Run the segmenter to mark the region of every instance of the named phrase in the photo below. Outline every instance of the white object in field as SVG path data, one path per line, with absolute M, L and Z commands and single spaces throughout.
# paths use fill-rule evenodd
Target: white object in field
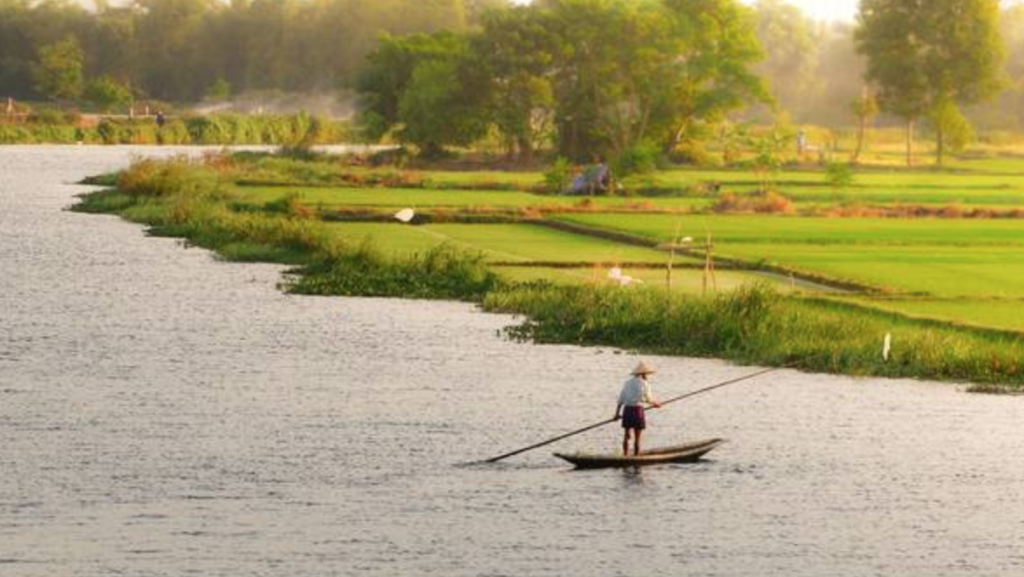
M 693 242 L 693 238 L 688 236 L 688 237 L 683 238 L 681 241 L 682 244 L 688 244 Z
M 617 282 L 621 286 L 625 287 L 631 284 L 643 284 L 643 280 L 635 278 L 625 275 L 620 267 L 614 267 L 608 271 L 608 278 Z
M 891 345 L 891 333 L 886 333 L 884 338 L 882 354 L 884 360 L 888 361 L 890 355 Z
M 404 223 L 408 223 L 412 221 L 415 216 L 415 211 L 410 208 L 405 208 L 396 213 L 394 216 L 396 219 Z

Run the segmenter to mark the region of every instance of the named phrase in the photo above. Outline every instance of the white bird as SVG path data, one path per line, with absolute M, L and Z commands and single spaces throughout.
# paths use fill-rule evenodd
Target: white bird
M 406 208 L 401 210 L 394 215 L 394 218 L 404 223 L 408 223 L 412 221 L 415 216 L 415 211 L 411 208 Z
M 891 333 L 886 333 L 883 343 L 882 355 L 884 360 L 888 361 L 890 355 L 891 345 Z
M 608 271 L 608 278 L 615 280 L 619 280 L 623 278 L 623 270 L 619 267 L 614 267 Z

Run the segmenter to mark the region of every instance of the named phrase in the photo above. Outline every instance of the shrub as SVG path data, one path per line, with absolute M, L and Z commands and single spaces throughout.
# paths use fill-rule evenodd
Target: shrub
M 652 173 L 656 171 L 661 152 L 659 146 L 651 141 L 643 141 L 620 153 L 614 163 L 614 169 L 617 176 L 623 178 L 633 175 Z
M 202 166 L 201 161 L 194 161 L 183 156 L 167 160 L 161 160 L 145 158 L 134 160 L 129 167 L 118 176 L 117 187 L 120 191 L 135 197 L 168 197 L 173 195 L 188 196 L 196 198 L 214 198 L 219 189 L 219 179 L 213 171 Z
M 544 174 L 545 189 L 552 194 L 560 194 L 566 191 L 571 183 L 572 172 L 572 166 L 569 160 L 564 157 L 558 157 L 551 167 Z
M 837 191 L 846 189 L 854 184 L 855 176 L 852 168 L 848 163 L 836 162 L 829 162 L 826 167 L 826 173 L 825 171 L 826 180 L 833 189 Z

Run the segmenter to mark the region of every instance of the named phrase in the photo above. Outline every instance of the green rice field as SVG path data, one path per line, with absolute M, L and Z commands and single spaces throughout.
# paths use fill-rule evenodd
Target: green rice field
M 968 325 L 1024 331 L 1024 253 L 1024 220 L 1005 211 L 1024 210 L 1024 157 L 993 156 L 952 161 L 953 170 L 859 169 L 852 185 L 837 190 L 829 185 L 823 169 L 786 170 L 771 176 L 771 186 L 794 202 L 795 210 L 778 214 L 713 213 L 710 209 L 722 192 L 750 192 L 760 187 L 760 177 L 749 171 L 714 169 L 673 169 L 642 178 L 647 195 L 585 197 L 539 193 L 544 177 L 540 172 L 467 171 L 399 171 L 392 169 L 347 168 L 337 163 L 266 157 L 227 186 L 234 206 L 256 211 L 302 206 L 333 220 L 325 224 L 330 235 L 352 245 L 370 242 L 384 254 L 403 256 L 422 254 L 443 245 L 482 254 L 484 261 L 511 280 L 549 280 L 558 283 L 612 283 L 607 272 L 617 266 L 641 285 L 667 286 L 668 242 L 689 237 L 689 244 L 675 255 L 672 289 L 686 293 L 703 293 L 705 285 L 725 291 L 758 281 L 797 294 L 849 293 L 844 299 L 889 312 Z M 887 218 L 850 213 L 827 217 L 829 208 L 855 205 L 995 208 L 1004 212 L 975 214 L 971 219 L 954 210 L 939 217 Z M 719 265 L 713 279 L 703 273 L 703 246 L 710 235 Z M 402 224 L 389 216 L 405 207 L 427 216 L 427 224 Z M 348 169 L 369 183 L 386 180 L 390 185 L 331 185 Z M 347 219 L 377 212 L 380 222 L 358 222 Z M 543 226 L 545 220 L 573 227 L 568 230 Z M 500 224 L 476 218 L 491 213 L 498 215 Z
M 669 254 L 662 251 L 618 243 L 607 240 L 569 233 L 532 224 L 502 224 L 492 225 L 442 224 L 413 226 L 397 223 L 392 224 L 345 222 L 328 225 L 332 234 L 356 244 L 372 239 L 374 245 L 385 251 L 403 254 L 423 252 L 446 242 L 462 248 L 483 252 L 487 260 L 493 262 L 518 263 L 544 262 L 551 263 L 588 263 L 614 265 L 624 263 L 636 263 L 663 265 L 669 261 Z M 687 259 L 680 257 L 676 261 L 681 262 Z
M 1019 343 L 1024 332 L 1024 216 L 1024 176 L 992 172 L 876 171 L 857 174 L 857 185 L 841 193 L 828 188 L 821 171 L 796 171 L 777 176 L 775 183 L 789 196 L 835 208 L 848 204 L 842 195 L 863 195 L 899 203 L 946 202 L 956 197 L 1003 206 L 1003 212 L 942 212 L 943 216 L 884 218 L 873 212 L 834 212 L 781 208 L 774 213 L 750 214 L 766 205 L 719 202 L 721 192 L 757 188 L 757 177 L 738 171 L 678 170 L 659 173 L 648 195 L 582 197 L 528 192 L 534 186 L 508 187 L 494 174 L 432 172 L 429 179 L 459 184 L 425 187 L 422 174 L 372 174 L 359 186 L 336 186 L 339 164 L 278 159 L 260 165 L 259 179 L 233 165 L 227 172 L 208 168 L 138 164 L 118 190 L 89 197 L 79 210 L 116 213 L 154 227 L 154 233 L 185 237 L 195 244 L 215 249 L 224 259 L 280 262 L 302 267 L 293 289 L 298 293 L 469 299 L 493 310 L 527 315 L 525 329 L 556 341 L 655 346 L 672 333 L 677 351 L 776 364 L 799 358 L 805 368 L 845 373 L 1003 381 L 1018 379 L 1016 353 L 999 343 Z M 875 359 L 877 343 L 889 331 L 901 343 L 917 343 L 913 363 L 896 365 Z M 719 335 L 703 346 L 676 335 L 682 326 L 687 334 Z M 538 182 L 538 173 L 510 173 L 505 182 Z M 403 208 L 414 208 L 417 218 L 406 224 L 391 216 Z M 308 171 L 318 182 L 282 184 Z M 582 316 L 570 322 L 564 315 L 570 308 Z M 695 185 L 708 180 L 720 183 L 718 188 Z M 817 334 L 812 343 L 795 337 Z M 782 344 L 771 335 L 790 334 Z M 937 350 L 953 347 L 952 358 Z M 882 214 L 939 214 L 927 211 Z
M 656 198 L 559 196 L 516 191 L 404 189 L 398 188 L 310 188 L 271 186 L 245 186 L 234 189 L 234 196 L 240 202 L 257 206 L 280 201 L 292 196 L 305 205 L 328 209 L 361 208 L 397 209 L 407 207 L 417 208 L 476 209 L 518 209 L 551 207 L 565 209 L 595 207 L 605 210 L 637 211 L 647 208 L 666 210 L 688 210 L 709 205 L 708 199 L 684 197 L 660 197 Z
M 786 243 L 824 245 L 917 245 L 950 247 L 987 245 L 1024 246 L 1024 220 L 1010 219 L 949 219 L 807 218 L 794 216 L 704 215 L 653 215 L 577 214 L 554 216 L 558 220 L 627 233 L 658 242 L 668 242 L 679 231 L 682 236 L 703 237 L 710 232 L 717 245 L 728 246 L 735 244 Z

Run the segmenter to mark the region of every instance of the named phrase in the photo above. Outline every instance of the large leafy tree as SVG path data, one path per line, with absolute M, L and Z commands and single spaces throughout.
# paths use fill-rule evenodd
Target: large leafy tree
M 82 94 L 84 87 L 84 54 L 78 41 L 73 35 L 55 43 L 41 47 L 39 51 L 39 59 L 32 69 L 32 73 L 37 91 L 53 100 L 72 100 L 77 98 Z
M 619 155 L 648 141 L 669 148 L 692 136 L 695 125 L 716 120 L 753 99 L 762 101 L 768 97 L 763 84 L 750 68 L 762 54 L 755 36 L 751 11 L 734 0 L 549 0 L 538 5 L 550 36 L 553 59 L 550 75 L 556 104 L 558 147 L 561 154 L 584 161 L 597 154 Z
M 990 99 L 1000 90 L 1002 77 L 1001 66 L 1006 54 L 998 28 L 999 0 L 863 0 L 859 17 L 858 48 L 868 59 L 866 78 L 875 85 L 880 108 L 904 119 L 907 124 L 907 164 L 913 164 L 913 136 L 915 123 L 925 115 L 948 120 L 936 123 L 938 161 L 941 165 L 944 149 L 944 130 L 950 124 L 961 125 L 962 116 L 949 107 L 970 105 Z
M 447 146 L 467 145 L 482 135 L 486 127 L 486 108 L 482 104 L 486 89 L 481 83 L 475 68 L 467 65 L 469 58 L 467 39 L 463 36 L 443 32 L 430 35 L 419 34 L 399 38 L 383 37 L 378 49 L 370 54 L 357 82 L 357 86 L 363 98 L 364 109 L 360 116 L 361 124 L 368 137 L 378 138 L 391 132 L 402 141 L 417 145 L 425 155 L 437 155 Z
M 730 112 L 750 102 L 768 102 L 770 97 L 762 80 L 751 69 L 764 55 L 754 32 L 753 17 L 749 9 L 734 0 L 664 0 L 670 12 L 679 48 L 679 58 L 683 65 L 683 71 L 673 90 L 673 105 L 671 117 L 674 124 L 673 144 L 677 145 L 702 124 L 719 122 Z
M 503 138 L 508 155 L 517 152 L 524 161 L 530 161 L 534 151 L 548 134 L 553 113 L 554 97 L 551 76 L 553 58 L 550 33 L 538 11 L 524 6 L 503 9 L 489 9 L 480 15 L 482 30 L 470 39 L 471 66 L 477 67 L 488 81 L 487 95 L 491 119 Z
M 442 155 L 447 146 L 468 146 L 481 137 L 486 129 L 486 119 L 483 108 L 475 105 L 472 88 L 464 86 L 466 69 L 461 65 L 461 58 L 455 58 L 426 60 L 415 67 L 408 88 L 399 101 L 399 115 L 402 125 L 399 135 L 403 140 L 415 144 L 424 156 L 431 157 Z

